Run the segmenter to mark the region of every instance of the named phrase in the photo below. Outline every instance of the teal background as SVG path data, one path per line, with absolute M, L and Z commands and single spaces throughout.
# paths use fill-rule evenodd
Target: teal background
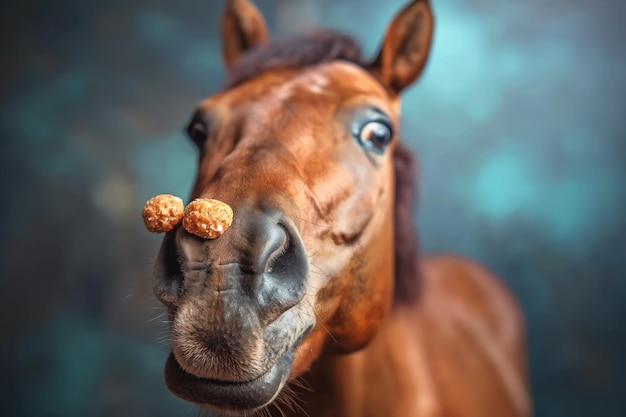
M 27 0 L 1 6 L 0 151 L 0 271 L 1 293 L 0 401 L 4 416 L 195 416 L 196 408 L 168 394 L 161 375 L 168 342 L 160 306 L 151 295 L 150 275 L 160 238 L 144 231 L 139 212 L 145 200 L 158 192 L 188 195 L 196 166 L 196 153 L 182 131 L 197 101 L 217 91 L 225 75 L 219 57 L 218 21 L 223 1 L 41 1 Z M 425 252 L 456 252 L 476 258 L 501 275 L 520 301 L 528 324 L 528 344 L 536 417 L 625 416 L 626 334 L 626 192 L 626 62 L 625 33 L 626 3 L 619 0 L 555 0 L 549 1 L 435 0 L 437 27 L 431 60 L 419 84 L 405 92 L 401 136 L 421 158 L 420 204 L 416 214 Z M 367 55 L 373 55 L 388 21 L 405 2 L 364 0 L 258 0 L 275 36 L 299 33 L 319 24 L 346 31 L 362 42 Z

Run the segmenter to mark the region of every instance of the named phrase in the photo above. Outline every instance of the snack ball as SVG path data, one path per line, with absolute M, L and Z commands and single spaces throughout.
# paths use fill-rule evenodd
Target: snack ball
M 143 208 L 142 215 L 145 226 L 150 232 L 159 233 L 171 231 L 179 223 L 183 216 L 184 212 L 184 206 L 182 198 L 167 194 L 162 194 L 154 197 L 147 201 Z
M 220 236 L 229 228 L 232 223 L 233 217 L 233 209 L 227 204 L 218 200 L 202 198 L 198 198 L 189 203 L 185 209 L 182 224 L 186 231 L 199 237 L 206 239 L 214 239 Z

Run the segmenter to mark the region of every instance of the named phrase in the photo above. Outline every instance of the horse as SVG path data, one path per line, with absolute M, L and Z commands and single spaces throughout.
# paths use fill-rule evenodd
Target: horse
M 478 263 L 456 255 L 421 255 L 411 215 L 414 196 L 415 158 L 399 138 L 400 94 L 417 80 L 426 64 L 433 36 L 434 17 L 428 0 L 412 0 L 390 21 L 375 60 L 363 59 L 358 43 L 343 33 L 320 29 L 292 39 L 271 40 L 263 15 L 249 0 L 228 0 L 220 23 L 227 78 L 224 89 L 199 103 L 186 131 L 199 150 L 199 165 L 190 198 L 215 198 L 231 206 L 235 215 L 229 229 L 217 239 L 202 239 L 178 227 L 164 235 L 155 266 L 152 290 L 167 309 L 172 344 L 163 375 L 171 393 L 198 406 L 209 416 L 283 416 L 520 417 L 532 414 L 526 362 L 523 317 L 515 300 L 499 279 Z

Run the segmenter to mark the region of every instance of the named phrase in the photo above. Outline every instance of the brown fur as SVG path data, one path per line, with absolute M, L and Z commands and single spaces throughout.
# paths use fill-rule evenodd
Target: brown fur
M 364 68 L 368 66 L 361 53 L 361 49 L 357 42 L 346 34 L 326 29 L 318 29 L 309 35 L 267 43 L 243 52 L 236 63 L 231 67 L 227 76 L 226 89 L 233 88 L 263 72 L 275 69 L 308 67 L 325 62 L 340 60 L 349 61 Z M 419 282 L 420 272 L 416 262 L 419 256 L 419 244 L 413 221 L 413 209 L 416 197 L 415 182 L 416 178 L 415 159 L 409 148 L 399 142 L 394 150 L 395 188 L 395 220 L 394 224 L 395 236 L 395 282 L 394 299 L 396 303 L 405 304 L 416 302 L 419 292 Z
M 209 416 L 246 415 L 332 417 L 528 417 L 530 412 L 523 339 L 523 323 L 514 299 L 494 276 L 473 261 L 449 256 L 420 258 L 412 218 L 415 172 L 414 155 L 397 140 L 400 93 L 418 78 L 426 62 L 432 38 L 434 20 L 427 0 L 412 0 L 390 23 L 377 58 L 370 63 L 363 62 L 357 45 L 347 36 L 322 31 L 309 38 L 271 43 L 260 12 L 247 0 L 229 0 L 223 19 L 224 59 L 231 72 L 226 89 L 200 103 L 188 131 L 200 150 L 198 173 L 191 197 L 217 198 L 234 208 L 233 225 L 218 239 L 202 240 L 179 228 L 167 234 L 155 270 L 154 291 L 169 310 L 173 339 L 164 377 L 171 392 L 206 408 Z M 301 394 L 301 404 L 290 393 L 303 377 L 310 389 Z

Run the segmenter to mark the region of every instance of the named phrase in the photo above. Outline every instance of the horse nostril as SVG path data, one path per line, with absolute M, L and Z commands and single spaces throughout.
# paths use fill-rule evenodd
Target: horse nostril
M 280 283 L 290 279 L 292 285 L 294 281 L 304 282 L 308 275 L 308 266 L 306 254 L 298 232 L 293 224 L 287 219 L 282 218 L 278 219 L 272 217 L 262 232 L 266 243 L 259 256 L 260 268 L 265 278 L 276 285 L 286 285 Z
M 265 263 L 265 273 L 271 274 L 276 272 L 279 273 L 285 267 L 284 256 L 289 248 L 289 238 L 287 232 L 284 227 L 279 224 L 277 226 L 277 231 L 281 231 L 281 237 L 278 232 L 276 235 L 277 236 Z
M 298 232 L 288 219 L 281 218 L 282 216 L 271 215 L 264 218 L 257 232 L 264 243 L 258 255 L 258 264 L 260 271 L 263 271 L 263 275 L 276 278 L 285 278 L 292 277 L 295 279 L 301 278 L 302 279 L 306 278 L 306 273 L 303 277 L 303 268 L 306 264 L 306 261 L 300 240 Z
M 181 267 L 180 253 L 176 244 L 175 234 L 176 230 L 166 234 L 162 243 L 155 266 L 154 277 L 154 282 L 153 282 L 155 293 L 162 302 L 167 305 L 171 305 L 176 304 L 183 286 L 183 275 Z
M 273 250 L 270 254 L 265 265 L 265 274 L 278 279 L 283 279 L 304 280 L 307 275 L 307 268 L 306 257 L 298 236 L 296 232 L 290 233 L 289 228 L 281 224 L 277 224 L 277 231 L 280 231 L 280 240 L 277 240 L 277 244 L 273 245 Z
M 258 308 L 259 317 L 263 323 L 268 324 L 274 321 L 283 313 L 298 303 L 306 293 L 306 286 L 308 279 L 308 259 L 300 236 L 295 226 L 291 220 L 279 212 L 266 212 L 259 219 L 255 227 L 251 227 L 250 230 L 255 230 L 256 239 L 260 244 L 257 260 L 257 266 L 260 273 L 254 281 L 252 292 Z

